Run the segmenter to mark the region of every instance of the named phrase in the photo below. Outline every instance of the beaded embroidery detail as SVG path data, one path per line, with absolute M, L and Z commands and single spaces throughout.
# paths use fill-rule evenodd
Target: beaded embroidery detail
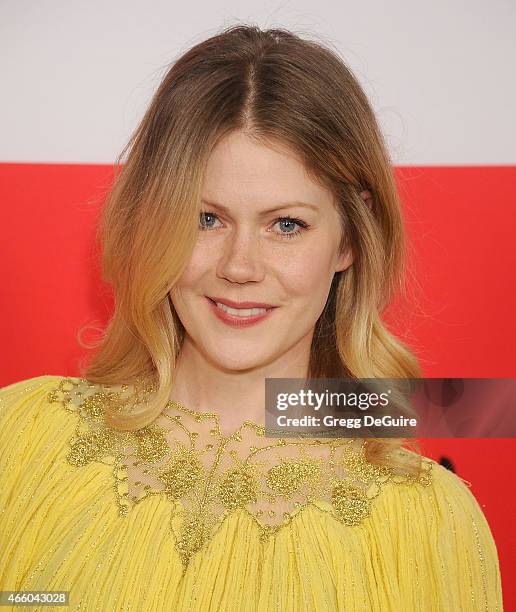
M 92 383 L 83 378 L 61 378 L 57 388 L 48 394 L 48 402 L 59 402 L 79 418 L 66 460 L 77 468 L 98 461 L 112 466 L 119 514 L 125 517 L 133 505 L 153 494 L 164 495 L 174 507 L 173 516 L 181 515 L 180 528 L 169 523 L 185 571 L 191 556 L 205 546 L 224 519 L 236 510 L 244 509 L 253 517 L 260 530 L 260 537 L 263 542 L 290 523 L 297 513 L 312 504 L 324 510 L 326 505 L 333 517 L 349 527 L 357 525 L 370 515 L 373 501 L 386 481 L 427 486 L 431 483 L 431 462 L 423 458 L 424 473 L 419 479 L 410 474 L 397 474 L 390 468 L 376 466 L 366 461 L 364 453 L 365 439 L 357 448 L 357 440 L 344 438 L 315 439 L 285 438 L 265 438 L 265 428 L 247 420 L 230 436 L 221 435 L 218 414 L 192 411 L 171 399 L 154 423 L 136 431 L 117 431 L 106 426 L 103 418 L 106 406 L 120 410 L 145 402 L 155 388 L 143 384 L 111 386 Z

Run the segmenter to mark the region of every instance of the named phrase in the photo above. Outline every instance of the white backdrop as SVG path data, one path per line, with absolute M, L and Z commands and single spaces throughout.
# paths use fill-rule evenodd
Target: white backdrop
M 47 162 L 112 163 L 140 118 L 168 64 L 189 47 L 234 22 L 252 22 L 262 27 L 285 27 L 329 43 L 337 49 L 364 86 L 382 126 L 395 165 L 513 165 L 516 161 L 516 4 L 515 0 L 413 2 L 396 0 L 294 2 L 282 1 L 149 2 L 88 0 L 83 2 L 49 0 L 41 2 L 18 1 L 0 6 L 0 66 L 3 84 L 0 99 L 0 162 Z

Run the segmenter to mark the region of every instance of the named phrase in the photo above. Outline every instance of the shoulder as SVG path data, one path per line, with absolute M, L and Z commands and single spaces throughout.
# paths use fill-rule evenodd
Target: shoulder
M 56 375 L 42 375 L 21 380 L 0 388 L 0 423 L 4 424 L 12 420 L 42 417 L 58 416 L 62 411 L 62 407 L 68 402 L 67 394 L 72 390 L 80 387 L 82 379 L 75 377 Z M 61 403 L 61 411 L 57 405 Z
M 421 511 L 427 520 L 436 520 L 443 522 L 448 517 L 460 520 L 467 516 L 475 517 L 484 524 L 485 518 L 477 500 L 472 492 L 472 483 L 462 478 L 458 475 L 430 458 L 422 455 L 423 474 L 419 479 L 391 477 L 384 487 L 384 503 L 405 504 L 408 511 L 412 510 L 414 519 L 419 518 Z M 411 451 L 404 449 L 402 450 L 412 456 L 417 456 Z
M 473 484 L 429 457 L 422 456 L 422 462 L 428 466 L 428 479 L 424 482 L 425 486 L 417 488 L 417 497 L 425 506 L 427 512 L 435 512 L 442 521 L 444 515 L 452 518 L 455 512 L 456 518 L 475 517 L 487 525 L 485 518 L 478 502 L 472 491 Z
M 106 467 L 101 460 L 108 455 L 114 439 L 103 425 L 103 386 L 78 377 L 54 375 L 43 375 L 22 380 L 0 388 L 0 463 L 2 467 L 0 474 L 0 505 L 28 490 L 47 493 L 61 478 L 65 482 L 80 482 L 80 486 L 85 486 L 89 481 L 103 476 Z M 74 469 L 87 463 L 89 467 L 86 471 Z M 108 472 L 112 472 L 112 465 L 108 465 Z
M 51 403 L 51 395 L 67 377 L 56 375 L 43 375 L 22 380 L 0 388 L 0 422 L 5 425 L 8 421 L 25 417 L 34 417 L 42 413 L 52 412 L 48 405 Z
M 469 550 L 470 554 L 482 561 L 490 563 L 492 567 L 498 566 L 498 558 L 496 546 L 488 521 L 478 501 L 473 492 L 475 484 L 468 481 L 436 462 L 432 460 L 432 482 L 419 499 L 419 506 L 424 512 L 426 519 L 430 518 L 445 549 L 455 546 L 456 550 Z
M 64 376 L 54 375 L 41 375 L 16 382 L 0 388 L 0 455 L 4 466 L 14 462 L 20 464 L 31 457 L 36 456 L 38 450 L 44 446 L 51 446 L 52 440 L 56 441 L 60 431 L 63 436 L 70 436 L 73 432 L 76 421 L 64 408 L 62 404 L 53 401 L 57 390 L 64 385 L 63 381 L 74 380 Z
M 428 478 L 413 482 L 390 479 L 383 487 L 383 494 L 379 495 L 373 513 L 372 527 L 380 540 L 382 550 L 394 543 L 397 564 L 405 568 L 407 581 L 403 588 L 412 593 L 414 575 L 421 589 L 428 589 L 428 593 L 421 593 L 421 600 L 434 599 L 443 609 L 476 611 L 485 610 L 498 612 L 502 610 L 501 578 L 497 548 L 488 521 L 472 491 L 472 484 L 428 457 L 422 456 L 422 461 L 429 466 Z
M 58 459 L 67 449 L 79 426 L 83 401 L 88 392 L 94 394 L 99 391 L 100 386 L 92 384 L 82 378 L 57 375 L 42 375 L 18 381 L 0 388 L 0 459 L 6 469 L 27 467 L 35 461 L 43 459 L 47 462 Z
M 41 375 L 31 378 L 25 379 L 0 387 L 0 399 L 2 407 L 6 405 L 6 402 L 10 404 L 26 398 L 32 396 L 44 394 L 46 390 L 51 388 L 67 377 L 56 375 Z
M 22 451 L 23 446 L 32 446 L 35 442 L 60 434 L 70 440 L 72 435 L 80 442 L 92 442 L 80 433 L 87 429 L 94 430 L 98 438 L 101 431 L 107 432 L 112 431 L 103 424 L 106 404 L 122 406 L 130 402 L 138 395 L 130 384 L 108 385 L 96 383 L 80 377 L 53 375 L 42 375 L 36 377 L 25 379 L 0 388 L 0 448 L 18 447 L 18 456 Z
M 3 522 L 0 534 L 0 550 L 22 551 L 21 561 L 12 567 L 12 576 L 18 569 L 22 571 L 24 562 L 39 563 L 51 553 L 48 545 L 49 537 L 58 557 L 68 557 L 72 549 L 65 554 L 66 545 L 81 546 L 77 538 L 88 517 L 100 516 L 99 530 L 118 517 L 116 502 L 119 491 L 114 485 L 113 466 L 91 461 L 85 469 L 78 470 L 71 459 L 90 451 L 94 439 L 83 435 L 80 401 L 75 405 L 73 392 L 82 393 L 82 388 L 90 389 L 91 385 L 81 383 L 79 378 L 55 375 L 43 375 L 19 381 L 0 388 L 0 513 Z
M 92 412 L 91 407 L 92 402 L 97 402 L 99 407 L 115 397 L 120 398 L 126 395 L 131 396 L 131 385 L 106 385 L 95 383 L 79 377 L 59 375 L 41 375 L 16 382 L 0 388 L 0 422 L 18 417 L 56 416 L 72 412 L 78 413 L 84 408 Z
M 388 529 L 390 540 L 394 538 L 402 555 L 420 567 L 422 578 L 432 576 L 439 586 L 439 594 L 444 604 L 455 610 L 501 610 L 501 583 L 498 552 L 488 521 L 472 491 L 472 484 L 428 457 L 423 456 L 422 460 L 430 466 L 429 478 L 423 483 L 410 483 L 400 484 L 390 481 L 384 486 L 384 495 L 379 496 L 376 517 Z M 472 598 L 474 605 L 469 607 Z
M 473 492 L 471 483 L 428 457 L 422 456 L 422 461 L 427 466 L 426 476 L 416 481 L 398 481 L 391 479 L 383 485 L 383 494 L 378 497 L 376 511 L 379 517 L 386 517 L 389 524 L 405 538 L 406 545 L 424 540 L 439 548 L 443 557 L 451 561 L 456 554 L 461 555 L 464 551 L 473 556 L 478 555 L 478 560 L 488 559 L 492 566 L 498 566 L 497 550 L 489 523 Z

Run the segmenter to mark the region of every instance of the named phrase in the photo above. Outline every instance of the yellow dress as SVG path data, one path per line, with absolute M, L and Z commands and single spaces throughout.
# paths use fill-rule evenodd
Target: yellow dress
M 262 427 L 247 421 L 230 437 L 221 436 L 217 415 L 192 411 L 172 401 L 151 425 L 136 432 L 120 432 L 105 427 L 102 417 L 107 401 L 126 408 L 145 400 L 150 389 L 137 385 L 101 386 L 79 378 L 43 375 L 0 388 L 0 555 L 0 591 L 69 591 L 69 608 L 31 604 L 23 610 L 140 611 L 233 611 L 462 612 L 503 610 L 498 555 L 487 521 L 472 493 L 459 477 L 427 457 L 425 474 L 420 480 L 371 465 L 363 459 L 363 440 L 266 438 Z

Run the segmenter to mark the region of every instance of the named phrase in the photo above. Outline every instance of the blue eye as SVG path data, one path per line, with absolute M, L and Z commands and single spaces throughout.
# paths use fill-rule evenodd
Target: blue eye
M 301 231 L 309 226 L 307 224 L 299 219 L 294 218 L 286 216 L 288 217 L 282 217 L 277 219 L 275 223 L 285 223 L 290 224 L 290 226 L 296 225 L 301 226 L 302 230 L 289 231 L 285 233 L 283 232 L 280 233 L 281 237 L 289 238 L 293 238 L 298 236 L 303 232 Z
M 200 217 L 205 219 L 208 217 L 215 217 L 217 216 L 213 213 L 209 212 L 202 212 L 201 214 L 200 212 Z M 200 228 L 203 229 L 209 229 L 209 227 L 207 227 L 201 223 Z
M 297 229 L 293 231 L 287 231 L 273 232 L 281 238 L 291 239 L 300 236 L 302 232 L 310 227 L 307 223 L 297 218 L 286 216 L 284 217 L 279 217 L 274 221 L 273 226 L 279 224 L 284 224 L 283 227 L 287 226 L 286 229 L 294 227 L 296 225 L 302 229 Z M 210 219 L 217 221 L 218 217 L 216 213 L 210 211 L 200 212 L 200 219 L 199 228 L 203 231 L 218 228 L 208 224 Z

